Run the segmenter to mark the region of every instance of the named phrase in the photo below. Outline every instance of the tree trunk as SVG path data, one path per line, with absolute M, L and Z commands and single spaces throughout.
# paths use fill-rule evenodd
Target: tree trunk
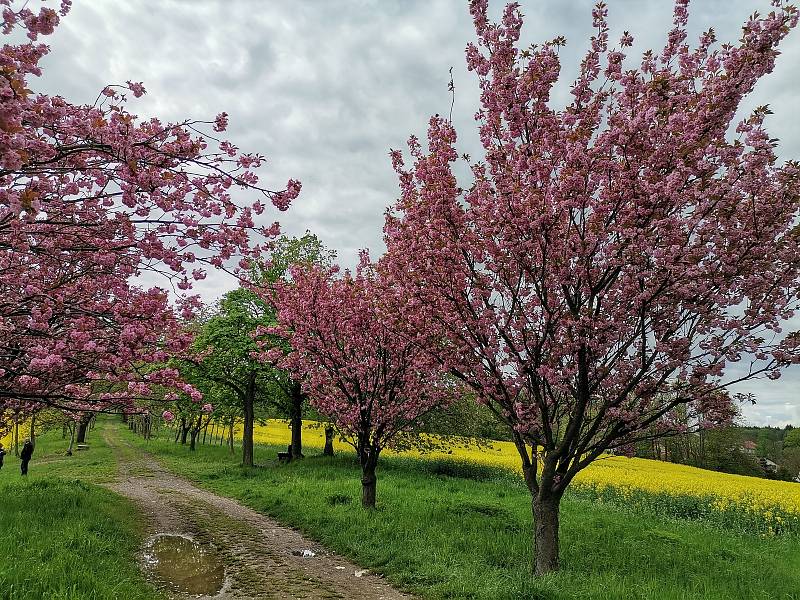
M 189 432 L 190 427 L 187 423 L 185 418 L 182 417 L 180 427 L 180 441 L 181 445 L 185 445 L 187 440 L 187 436 Z
M 300 383 L 294 385 L 292 389 L 291 408 L 291 453 L 292 459 L 303 458 L 302 449 L 302 409 L 304 397 L 301 390 Z
M 228 444 L 230 453 L 233 454 L 234 450 L 234 432 L 235 420 L 236 419 L 232 418 L 229 426 L 228 435 Z
M 199 438 L 200 431 L 202 427 L 203 416 L 202 415 L 198 416 L 196 422 L 190 422 L 190 426 L 191 430 L 190 433 L 191 437 L 190 448 L 191 451 L 195 451 L 197 446 L 197 441 Z
M 70 433 L 70 443 L 66 455 L 71 456 L 73 452 L 75 437 L 76 425 L 73 423 L 69 425 Z
M 323 456 L 334 456 L 333 440 L 334 436 L 334 428 L 331 426 L 326 426 L 325 431 L 325 444 L 323 452 Z
M 375 466 L 362 469 L 362 508 L 375 508 L 376 504 L 376 486 L 377 480 L 375 472 Z
M 91 413 L 84 413 L 81 417 L 78 425 L 78 429 L 76 443 L 81 444 L 85 443 L 85 440 L 88 426 L 91 419 Z
M 14 442 L 15 456 L 19 458 L 19 426 L 18 417 L 19 416 L 15 417 L 14 438 Z
M 175 437 L 174 442 L 177 443 L 181 432 L 182 427 L 181 429 L 180 425 L 179 427 L 176 427 L 176 433 Z
M 559 517 L 560 495 L 543 494 L 541 489 L 539 494 L 533 497 L 532 504 L 534 523 L 534 574 L 538 576 L 559 570 Z
M 242 464 L 246 467 L 250 467 L 254 466 L 253 445 L 254 421 L 254 402 L 256 386 L 256 374 L 254 370 L 249 373 L 246 391 L 243 400 L 243 412 L 244 418 L 242 444 Z
M 34 447 L 35 448 L 36 441 L 35 428 L 35 413 L 31 418 L 31 420 L 29 436 L 31 443 Z
M 701 467 L 704 468 L 706 467 L 706 460 L 705 437 L 704 432 L 702 429 L 699 433 L 699 449 L 700 457 L 699 462 Z
M 369 448 L 361 452 L 362 478 L 362 507 L 367 509 L 376 507 L 376 485 L 377 481 L 376 474 L 376 468 L 378 459 L 379 451 L 373 448 Z

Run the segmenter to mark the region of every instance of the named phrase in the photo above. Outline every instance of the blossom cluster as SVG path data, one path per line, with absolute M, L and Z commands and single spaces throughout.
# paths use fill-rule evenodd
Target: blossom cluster
M 141 119 L 127 110 L 127 92 L 137 99 L 146 92 L 141 82 L 105 87 L 92 105 L 74 105 L 59 96 L 31 91 L 31 77 L 42 75 L 40 61 L 50 50 L 36 39 L 52 32 L 71 5 L 65 0 L 58 11 L 45 7 L 36 12 L 26 2 L 16 9 L 13 0 L 1 0 L 4 35 L 19 28 L 28 33 L 29 43 L 7 43 L 0 48 L 0 373 L 0 411 L 28 411 L 47 404 L 64 407 L 126 404 L 153 391 L 151 384 L 174 387 L 200 401 L 197 391 L 174 380 L 143 378 L 140 365 L 165 362 L 170 355 L 186 350 L 190 337 L 181 328 L 181 319 L 190 318 L 199 302 L 185 294 L 175 307 L 164 289 L 136 287 L 131 279 L 149 273 L 184 291 L 206 276 L 208 267 L 238 272 L 237 260 L 261 255 L 259 239 L 267 240 L 278 234 L 278 225 L 258 226 L 253 216 L 262 214 L 267 202 L 284 211 L 300 191 L 300 184 L 292 179 L 285 190 L 273 191 L 261 186 L 256 170 L 264 163 L 261 155 L 242 153 L 229 142 L 199 133 L 207 125 L 217 133 L 225 131 L 229 120 L 223 112 L 213 122 L 191 121 L 168 123 L 155 118 Z M 233 194 L 243 190 L 257 197 L 250 205 L 234 201 Z
M 314 266 L 294 267 L 291 272 L 291 281 L 280 282 L 274 291 L 279 325 L 273 328 L 259 328 L 255 336 L 261 340 L 260 359 L 288 370 L 302 385 L 312 405 L 320 412 L 333 418 L 342 432 L 350 436 L 356 445 L 369 445 L 379 450 L 387 445 L 397 433 L 412 424 L 417 417 L 446 401 L 450 392 L 440 369 L 412 339 L 402 334 L 391 306 L 392 291 L 387 289 L 365 253 L 355 274 Z M 290 341 L 292 350 L 287 354 L 276 349 L 266 337 L 278 335 Z
M 452 167 L 459 158 L 454 124 L 438 115 L 430 119 L 426 149 L 414 136 L 409 141 L 410 165 L 399 150 L 390 154 L 400 182 L 400 198 L 387 217 L 385 267 L 405 301 L 400 310 L 419 341 L 507 423 L 517 439 L 532 490 L 541 482 L 559 494 L 577 473 L 608 448 L 624 448 L 641 439 L 729 422 L 737 410 L 726 389 L 741 378 L 778 377 L 783 367 L 800 362 L 800 333 L 784 329 L 800 306 L 800 255 L 796 235 L 800 206 L 800 168 L 795 161 L 779 162 L 764 123 L 768 110 L 762 106 L 735 124 L 736 109 L 761 78 L 772 70 L 782 41 L 799 20 L 796 8 L 778 0 L 772 13 L 750 17 L 739 43 L 716 47 L 713 31 L 705 32 L 694 47 L 687 41 L 687 1 L 677 0 L 666 45 L 660 53 L 645 52 L 637 69 L 625 54 L 633 39 L 627 31 L 613 48 L 604 2 L 592 11 L 594 32 L 564 108 L 554 107 L 551 94 L 560 74 L 559 39 L 520 49 L 522 18 L 517 4 L 509 4 L 497 24 L 488 19 L 488 0 L 470 1 L 478 41 L 466 49 L 467 67 L 477 74 L 482 100 L 476 118 L 485 161 L 465 160 L 471 172 L 470 185 L 460 185 Z

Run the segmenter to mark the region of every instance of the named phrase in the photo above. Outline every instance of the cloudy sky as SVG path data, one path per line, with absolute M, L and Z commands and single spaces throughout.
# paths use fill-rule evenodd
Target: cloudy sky
M 289 212 L 279 215 L 284 231 L 292 235 L 311 230 L 336 252 L 345 267 L 354 264 L 358 249 L 368 247 L 375 257 L 384 251 L 381 235 L 384 208 L 396 198 L 397 184 L 387 156 L 389 148 L 401 148 L 410 134 L 423 136 L 429 115 L 449 112 L 451 99 L 447 86 L 452 65 L 456 91 L 453 115 L 463 152 L 479 155 L 472 116 L 477 108 L 477 83 L 464 66 L 464 46 L 474 35 L 465 0 L 75 0 L 73 10 L 49 41 L 53 53 L 44 61 L 45 74 L 35 89 L 63 96 L 76 103 L 92 102 L 104 84 L 143 81 L 149 94 L 131 104 L 131 110 L 143 116 L 157 115 L 163 119 L 210 118 L 222 111 L 230 113 L 229 139 L 245 150 L 262 153 L 269 159 L 264 181 L 277 189 L 290 177 L 303 181 L 303 192 Z M 591 1 L 523 0 L 525 43 L 544 41 L 562 33 L 569 41 L 562 53 L 562 80 L 553 103 L 564 101 L 591 32 Z M 795 113 L 800 100 L 800 85 L 794 76 L 800 62 L 800 32 L 794 32 L 785 44 L 775 72 L 760 83 L 742 111 L 769 102 L 775 114 L 768 121 L 770 132 L 781 140 L 780 156 L 800 158 L 800 121 Z M 608 0 L 613 41 L 626 29 L 635 34 L 635 50 L 662 48 L 672 9 L 668 0 Z M 755 381 L 737 389 L 757 395 L 758 405 L 743 408 L 748 421 L 760 424 L 800 423 L 800 370 L 795 368 L 778 381 Z M 691 28 L 695 35 L 713 25 L 721 41 L 738 40 L 741 25 L 754 10 L 769 11 L 769 0 L 694 0 L 691 7 Z M 235 285 L 230 279 L 214 276 L 198 290 L 211 300 Z M 491 4 L 496 15 L 501 9 L 501 1 Z

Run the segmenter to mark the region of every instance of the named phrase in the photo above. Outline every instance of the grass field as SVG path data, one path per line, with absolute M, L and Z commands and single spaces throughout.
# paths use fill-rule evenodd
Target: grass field
M 248 471 L 238 466 L 241 457 L 220 446 L 202 446 L 194 453 L 164 437 L 146 442 L 128 432 L 129 439 L 157 454 L 167 466 L 218 493 L 227 495 L 299 529 L 359 563 L 385 574 L 390 580 L 428 599 L 653 599 L 800 599 L 800 538 L 793 534 L 768 537 L 737 531 L 714 522 L 681 520 L 621 503 L 597 502 L 577 493 L 566 497 L 562 505 L 562 571 L 534 581 L 529 575 L 531 524 L 529 497 L 519 478 L 508 470 L 487 464 L 439 458 L 421 460 L 405 456 L 385 456 L 379 465 L 378 511 L 363 511 L 359 504 L 359 471 L 352 454 L 342 453 L 332 460 L 314 456 L 313 432 L 307 435 L 308 459 L 284 465 L 275 461 L 276 450 L 285 448 L 283 424 L 276 429 L 259 429 L 258 441 L 274 443 L 256 448 L 256 462 L 265 465 Z
M 734 523 L 692 513 L 693 520 L 675 517 L 674 500 L 689 495 L 668 495 L 671 475 L 665 473 L 657 489 L 604 486 L 601 495 L 590 495 L 585 487 L 567 496 L 562 505 L 562 571 L 534 581 L 529 575 L 531 527 L 529 496 L 517 474 L 507 467 L 502 445 L 489 450 L 477 461 L 472 454 L 484 451 L 455 449 L 452 454 L 428 455 L 424 460 L 412 455 L 386 455 L 379 466 L 378 511 L 361 510 L 359 471 L 352 453 L 341 452 L 333 459 L 318 457 L 323 435 L 319 429 L 306 429 L 307 460 L 277 464 L 276 451 L 284 449 L 289 430 L 281 422 L 257 429 L 256 461 L 264 466 L 249 470 L 240 468 L 239 448 L 233 455 L 223 446 L 200 445 L 196 453 L 173 443 L 169 430 L 148 442 L 125 430 L 125 438 L 157 455 L 165 465 L 216 492 L 236 499 L 304 532 L 425 599 L 653 599 L 767 599 L 800 600 L 800 536 L 789 529 L 784 535 L 749 533 Z M 65 442 L 58 431 L 39 438 L 27 481 L 19 476 L 18 460 L 10 453 L 0 474 L 0 599 L 141 599 L 158 597 L 138 571 L 135 555 L 142 541 L 136 511 L 127 501 L 97 485 L 115 478 L 115 455 L 102 441 L 103 427 L 124 427 L 120 422 L 102 422 L 89 435 L 90 450 L 64 457 Z M 687 476 L 715 478 L 717 474 L 695 470 Z M 649 461 L 621 463 L 644 468 Z M 611 498 L 607 490 L 620 490 Z
M 115 461 L 112 451 L 102 443 L 98 430 L 91 435 L 91 449 L 67 458 L 63 453 L 68 444 L 57 431 L 39 437 L 27 479 L 20 477 L 19 460 L 10 452 L 0 472 L 0 600 L 78 600 L 111 599 L 139 600 L 161 598 L 146 582 L 138 569 L 136 557 L 141 541 L 141 533 L 135 507 L 121 497 L 96 485 L 115 477 Z

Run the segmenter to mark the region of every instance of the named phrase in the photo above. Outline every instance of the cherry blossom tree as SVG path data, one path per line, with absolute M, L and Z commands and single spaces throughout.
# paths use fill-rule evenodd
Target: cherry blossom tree
M 798 309 L 800 178 L 798 162 L 776 160 L 775 145 L 763 126 L 769 109 L 760 107 L 739 123 L 732 122 L 740 102 L 775 64 L 779 44 L 797 23 L 797 9 L 776 0 L 769 15 L 753 15 L 744 26 L 740 43 L 716 46 L 713 30 L 702 34 L 696 47 L 687 42 L 688 0 L 676 1 L 673 26 L 661 53 L 645 52 L 638 67 L 627 65 L 625 52 L 634 39 L 626 32 L 615 47 L 610 47 L 606 5 L 599 2 L 593 12 L 595 32 L 571 89 L 572 99 L 564 109 L 554 108 L 551 93 L 559 75 L 561 38 L 525 49 L 518 47 L 523 18 L 516 4 L 507 5 L 499 23 L 489 21 L 486 0 L 469 2 L 479 42 L 466 49 L 468 68 L 478 74 L 482 105 L 476 115 L 485 161 L 467 161 L 474 181 L 462 189 L 454 175 L 456 132 L 449 121 L 437 116 L 430 120 L 427 152 L 414 137 L 409 142 L 414 167 L 406 168 L 399 151 L 391 153 L 400 180 L 401 198 L 386 219 L 386 270 L 405 300 L 401 307 L 410 328 L 438 361 L 463 382 L 509 427 L 520 455 L 534 515 L 534 572 L 540 575 L 559 568 L 559 502 L 574 476 L 609 449 L 622 453 L 638 441 L 726 422 L 736 412 L 728 388 L 737 382 L 758 377 L 778 378 L 781 368 L 800 361 L 800 335 L 781 328 Z
M 325 269 L 318 266 L 294 267 L 291 272 L 292 282 L 276 286 L 276 305 L 278 309 L 278 327 L 258 331 L 259 336 L 279 335 L 290 340 L 292 350 L 288 355 L 268 341 L 261 355 L 262 360 L 275 362 L 292 373 L 302 384 L 312 406 L 333 420 L 341 433 L 357 451 L 362 470 L 362 505 L 366 508 L 374 508 L 376 500 L 376 469 L 380 453 L 396 435 L 410 427 L 418 418 L 450 397 L 448 388 L 437 365 L 412 339 L 398 334 L 396 315 L 391 312 L 387 299 L 393 292 L 384 287 L 364 253 L 355 275 L 347 272 L 340 276 L 337 268 Z
M 4 35 L 27 33 L 27 43 L 7 43 L 0 50 L 0 369 L 0 413 L 32 409 L 47 404 L 74 410 L 98 409 L 115 403 L 130 406 L 134 398 L 147 396 L 152 384 L 180 386 L 179 380 L 169 381 L 170 371 L 139 373 L 136 365 L 164 361 L 167 354 L 185 349 L 189 340 L 181 331 L 179 318 L 189 316 L 196 302 L 184 296 L 177 315 L 164 289 L 135 286 L 132 278 L 156 275 L 182 291 L 206 276 L 208 266 L 236 272 L 262 251 L 255 238 L 270 239 L 278 233 L 277 223 L 262 228 L 253 222 L 269 203 L 284 211 L 300 191 L 300 183 L 290 180 L 282 192 L 263 188 L 256 173 L 264 159 L 259 155 L 241 153 L 233 144 L 217 137 L 228 125 L 224 112 L 213 121 L 163 122 L 156 118 L 140 119 L 126 110 L 128 94 L 138 97 L 146 92 L 141 82 L 104 88 L 92 105 L 73 105 L 62 97 L 32 92 L 32 79 L 42 73 L 39 63 L 49 49 L 37 39 L 52 32 L 71 4 L 63 0 L 59 11 L 46 7 L 35 12 L 25 3 L 16 9 L 11 0 L 1 0 Z M 233 201 L 238 189 L 256 195 L 249 206 Z

